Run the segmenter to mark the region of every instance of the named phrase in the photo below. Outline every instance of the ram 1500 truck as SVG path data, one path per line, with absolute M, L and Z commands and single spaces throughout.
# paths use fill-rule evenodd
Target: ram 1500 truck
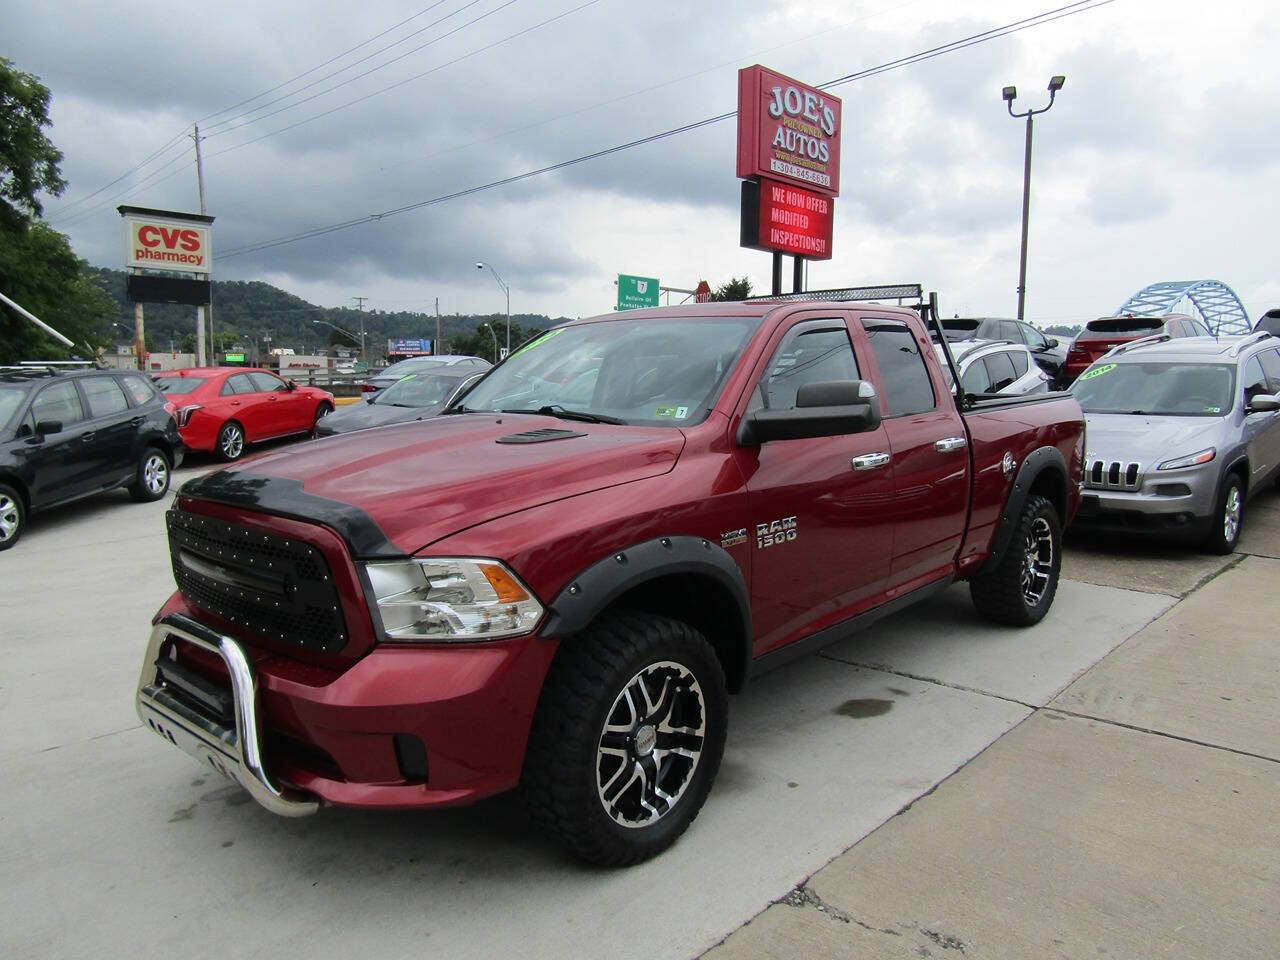
M 1061 532 L 1078 505 L 1083 457 L 1082 412 L 1070 395 L 955 397 L 917 310 L 862 302 L 749 302 L 650 309 L 578 320 L 554 328 L 519 349 L 437 419 L 313 441 L 188 481 L 166 517 L 176 591 L 155 617 L 137 693 L 138 714 L 161 737 L 237 781 L 261 804 L 282 815 L 309 814 L 322 805 L 394 809 L 456 806 L 519 787 L 532 817 L 585 860 L 616 865 L 641 861 L 670 845 L 698 814 L 717 774 L 727 731 L 727 697 L 769 666 L 832 642 L 963 579 L 980 613 L 1007 624 L 1032 625 L 1050 609 L 1059 577 Z

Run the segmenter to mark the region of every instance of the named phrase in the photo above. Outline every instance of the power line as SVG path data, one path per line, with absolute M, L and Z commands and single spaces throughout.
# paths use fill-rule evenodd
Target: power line
M 298 89 L 261 104 L 241 113 L 210 125 L 207 129 L 214 130 L 296 96 L 371 59 L 448 20 L 482 1 L 471 0 L 460 8 L 439 18 L 398 40 L 340 68 L 314 80 Z M 271 112 L 209 135 L 215 136 L 230 132 L 297 106 L 351 83 L 394 63 L 450 35 L 444 34 L 358 75 L 347 79 L 313 95 Z M 517 1 L 511 0 L 504 7 Z
M 50 214 L 50 219 L 57 219 L 67 214 L 72 208 L 81 204 L 109 189 L 160 156 L 171 147 L 181 141 L 186 135 L 184 131 L 173 138 L 146 158 L 113 180 L 89 194 L 69 202 Z
M 394 83 L 278 129 L 210 154 L 210 158 L 226 154 L 296 128 L 420 79 L 532 32 L 596 4 L 601 0 L 588 0 L 578 6 L 551 17 L 427 70 Z M 508 0 L 503 5 L 454 29 L 443 36 L 451 35 L 471 24 L 509 6 L 518 0 Z
M 223 109 L 200 118 L 196 123 L 201 123 L 231 111 L 277 91 L 339 60 L 440 6 L 445 0 L 437 0 L 437 2 L 387 28 L 379 33 L 288 80 Z
M 320 236 L 516 183 L 712 125 L 736 116 L 736 111 L 730 111 L 658 133 L 511 176 L 414 203 L 281 237 L 240 246 L 220 253 L 224 259 Z M 1110 4 L 1116 0 L 1079 0 L 1063 6 L 869 68 L 817 85 L 819 89 L 828 89 L 934 58 Z

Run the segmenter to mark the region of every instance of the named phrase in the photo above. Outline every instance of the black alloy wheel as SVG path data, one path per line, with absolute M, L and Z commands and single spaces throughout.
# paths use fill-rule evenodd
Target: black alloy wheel
M 971 599 L 980 614 L 997 622 L 1018 626 L 1029 626 L 1039 622 L 1047 613 L 1056 594 L 1061 564 L 1061 526 L 1056 509 L 1049 500 L 1041 496 L 1029 496 L 1024 506 L 1010 542 L 1000 562 L 994 569 L 973 578 L 970 582 Z
M 691 824 L 708 796 L 722 756 L 727 726 L 727 698 L 723 671 L 714 651 L 699 632 L 680 621 L 636 611 L 609 611 L 581 635 L 563 643 L 551 667 L 538 706 L 526 756 L 521 792 L 532 819 L 559 839 L 579 858 L 600 865 L 628 865 L 645 860 L 668 848 Z

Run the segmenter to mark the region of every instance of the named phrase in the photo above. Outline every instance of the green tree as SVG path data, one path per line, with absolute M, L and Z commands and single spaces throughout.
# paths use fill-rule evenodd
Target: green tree
M 66 237 L 42 222 L 35 222 L 20 230 L 10 230 L 0 227 L 0 290 L 76 344 L 70 351 L 25 318 L 6 307 L 0 308 L 0 364 L 20 361 L 66 359 L 71 353 L 89 357 L 97 348 L 113 342 L 110 324 L 118 315 L 117 304 L 81 269 L 86 265 L 73 254 Z
M 45 135 L 43 129 L 51 124 L 48 114 L 50 92 L 36 77 L 18 70 L 10 60 L 0 57 L 0 223 L 15 229 L 23 226 L 29 217 L 39 217 L 44 213 L 37 194 L 42 191 L 53 196 L 59 196 L 67 187 L 59 168 L 63 156 Z
M 731 278 L 729 282 L 725 283 L 712 292 L 710 299 L 714 302 L 742 301 L 750 297 L 752 286 L 750 279 L 745 276 L 741 278 Z
M 495 337 L 499 349 L 506 344 L 506 315 L 477 323 L 474 334 L 453 335 L 449 340 L 449 354 L 475 356 L 496 362 Z M 516 350 L 521 343 L 546 328 L 539 326 L 523 326 L 513 320 L 511 326 L 511 350 Z M 493 334 L 486 324 L 492 324 Z

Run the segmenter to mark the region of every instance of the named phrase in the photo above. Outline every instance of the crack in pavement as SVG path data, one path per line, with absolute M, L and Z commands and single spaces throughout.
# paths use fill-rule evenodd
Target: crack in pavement
M 814 656 L 832 661 L 864 669 L 873 670 L 901 677 L 995 699 L 1022 706 L 1031 710 L 1041 709 L 1039 706 L 1016 699 L 981 689 L 896 669 L 884 664 L 866 663 L 844 659 L 825 652 L 819 652 Z
M 811 906 L 835 920 L 849 924 L 853 924 L 869 931 L 896 936 L 903 935 L 898 931 L 886 928 L 877 928 L 853 917 L 848 913 L 825 902 L 807 882 L 802 882 L 776 903 L 799 908 Z

